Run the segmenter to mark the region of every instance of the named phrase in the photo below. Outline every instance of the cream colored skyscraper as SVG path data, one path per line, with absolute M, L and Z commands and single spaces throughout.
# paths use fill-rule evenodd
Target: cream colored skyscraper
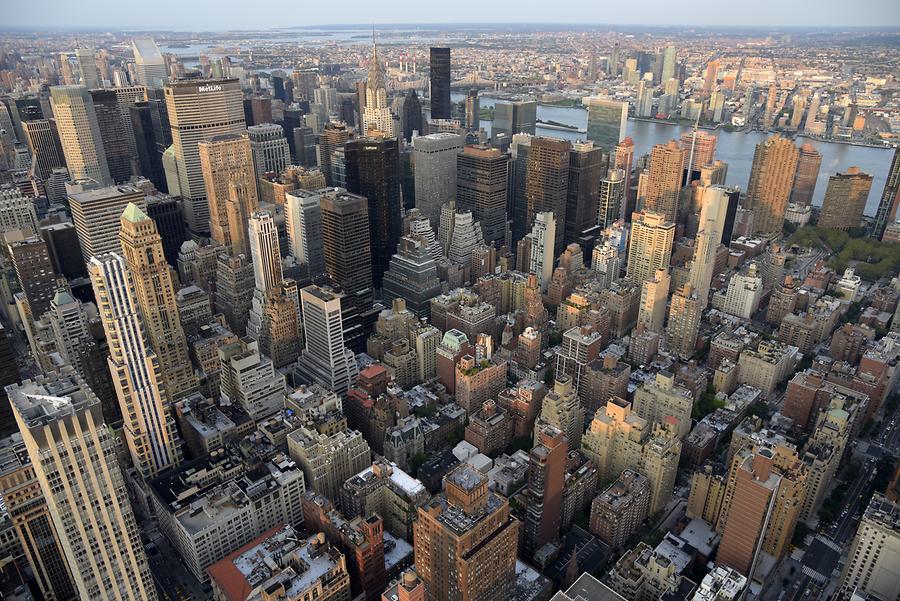
M 666 220 L 665 216 L 657 213 L 647 212 L 633 214 L 631 236 L 629 240 L 626 275 L 637 284 L 641 284 L 655 274 L 657 270 L 664 269 L 669 265 L 675 233 L 675 223 Z
M 92 179 L 105 186 L 114 184 L 109 169 L 96 115 L 90 93 L 85 86 L 54 86 L 50 88 L 51 101 L 61 144 L 71 179 Z
M 116 446 L 110 431 L 103 422 L 100 401 L 71 367 L 65 367 L 59 372 L 50 372 L 7 389 L 16 419 L 37 479 L 43 493 L 80 599 L 110 601 L 154 601 L 157 595 L 116 457 Z
M 756 146 L 747 193 L 744 202 L 754 212 L 754 233 L 775 234 L 782 232 L 785 211 L 793 185 L 800 151 L 791 140 L 774 135 Z
M 129 204 L 121 218 L 120 240 L 124 259 L 134 285 L 134 298 L 141 315 L 145 333 L 159 361 L 163 385 L 169 402 L 173 402 L 186 396 L 197 389 L 198 385 L 188 354 L 186 338 L 179 317 L 170 267 L 165 260 L 161 239 L 154 221 L 134 204 Z
M 259 205 L 256 176 L 254 169 L 252 148 L 247 134 L 226 134 L 198 144 L 199 158 L 206 191 L 209 210 L 209 227 L 212 240 L 227 247 L 232 254 L 250 254 L 247 239 L 247 225 L 249 217 L 257 210 Z
M 242 134 L 246 130 L 241 86 L 237 79 L 184 80 L 168 83 L 165 88 L 166 107 L 172 132 L 172 146 L 179 187 L 184 201 L 186 220 L 190 229 L 196 232 L 207 232 L 209 228 L 210 211 L 199 154 L 199 143 L 224 134 Z M 248 167 L 253 171 L 252 159 Z
M 640 200 L 642 210 L 663 214 L 668 221 L 676 221 L 679 203 L 679 197 L 683 176 L 683 171 L 687 159 L 685 151 L 676 140 L 671 140 L 666 144 L 658 144 L 653 147 L 649 169 L 645 174 L 641 174 L 641 179 L 646 178 L 642 189 L 644 193 Z
M 114 252 L 92 257 L 87 265 L 109 347 L 108 362 L 124 422 L 124 434 L 134 465 L 143 478 L 154 478 L 161 470 L 178 463 L 182 457 L 174 420 L 167 409 L 161 391 L 161 372 L 158 359 L 146 341 L 135 303 L 135 291 L 123 258 Z
M 656 271 L 653 277 L 643 282 L 637 323 L 645 326 L 650 330 L 661 333 L 663 329 L 666 311 L 666 306 L 671 280 L 667 269 L 661 269 Z

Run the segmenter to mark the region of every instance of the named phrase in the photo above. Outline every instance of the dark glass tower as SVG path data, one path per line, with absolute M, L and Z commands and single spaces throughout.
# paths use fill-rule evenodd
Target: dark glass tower
M 431 119 L 451 119 L 450 87 L 451 63 L 450 48 L 432 47 L 430 51 L 431 104 Z
M 345 152 L 346 184 L 347 190 L 367 198 L 372 252 L 372 271 L 374 288 L 380 288 L 383 275 L 388 268 L 391 257 L 396 252 L 401 234 L 401 205 L 399 151 L 397 138 L 362 138 L 347 142 L 344 148 Z

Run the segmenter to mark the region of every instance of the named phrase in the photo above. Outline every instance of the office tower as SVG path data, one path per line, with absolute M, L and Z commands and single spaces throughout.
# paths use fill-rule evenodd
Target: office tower
M 562 508 L 563 493 L 566 477 L 566 459 L 569 447 L 565 434 L 557 428 L 550 425 L 536 426 L 535 436 L 536 442 L 529 455 L 527 486 L 525 493 L 527 507 L 524 528 L 525 548 L 527 554 L 532 555 L 544 545 L 555 541 L 559 536 Z
M 880 240 L 883 236 L 886 228 L 896 221 L 898 209 L 900 205 L 900 147 L 896 147 L 894 153 L 881 198 L 879 203 L 873 228 L 872 235 Z
M 162 155 L 158 150 L 158 145 L 153 120 L 152 108 L 148 102 L 138 102 L 129 108 L 129 117 L 134 137 L 136 156 L 140 173 L 151 181 L 157 189 L 167 193 L 168 189 L 165 172 L 162 161 Z
M 44 497 L 79 597 L 83 599 L 109 599 L 113 600 L 156 599 L 156 592 L 116 456 L 115 442 L 104 422 L 97 397 L 71 367 L 65 367 L 59 372 L 52 372 L 9 387 L 10 401 L 36 477 Z
M 872 183 L 872 176 L 862 172 L 856 166 L 848 168 L 845 173 L 838 173 L 830 177 L 819 218 L 818 227 L 845 230 L 860 227 L 864 211 Z
M 111 185 L 113 182 L 106 159 L 106 155 L 91 95 L 85 86 L 52 86 L 50 90 L 56 124 L 69 174 L 73 180 L 92 179 L 103 185 Z
M 225 134 L 242 134 L 246 131 L 241 87 L 238 79 L 193 79 L 167 83 L 165 87 L 166 108 L 172 135 L 172 150 L 180 194 L 184 200 L 185 216 L 189 229 L 194 232 L 209 232 L 210 211 L 199 149 L 199 142 L 208 141 Z
M 83 259 L 86 264 L 92 257 L 121 250 L 118 236 L 120 225 L 120 217 L 128 205 L 132 203 L 142 210 L 147 207 L 143 192 L 134 186 L 122 185 L 90 189 L 69 194 L 69 205 L 77 233 Z
M 124 421 L 124 435 L 134 465 L 142 478 L 154 478 L 163 470 L 178 463 L 182 458 L 174 420 L 165 406 L 161 390 L 163 384 L 159 361 L 145 339 L 135 300 L 135 291 L 124 260 L 117 253 L 107 253 L 90 258 L 88 268 L 110 352 L 108 363 Z
M 344 346 L 341 309 L 341 295 L 329 289 L 313 285 L 302 289 L 300 294 L 303 322 L 306 345 L 301 354 L 296 370 L 306 381 L 318 383 L 339 394 L 344 394 L 356 379 L 357 367 L 353 352 Z
M 321 193 L 313 192 L 300 189 L 285 194 L 285 223 L 289 252 L 301 265 L 305 266 L 305 271 L 309 278 L 314 281 L 324 276 L 326 272 L 325 265 L 321 201 Z
M 209 228 L 213 242 L 223 245 L 232 254 L 250 254 L 246 233 L 249 216 L 259 208 L 256 175 L 253 168 L 253 157 L 251 143 L 247 134 L 225 134 L 201 141 L 197 145 L 199 159 L 205 190 L 209 215 Z
M 181 325 L 176 304 L 175 291 L 171 278 L 171 269 L 164 256 L 161 238 L 154 221 L 134 204 L 129 204 L 121 216 L 121 228 L 119 234 L 123 257 L 131 278 L 134 300 L 140 313 L 144 333 L 158 360 L 161 378 L 168 401 L 173 402 L 195 391 L 198 384 L 188 355 L 186 338 Z
M 430 81 L 431 119 L 453 119 L 451 112 L 451 53 L 450 48 L 432 47 L 430 51 Z
M 494 108 L 494 118 L 491 131 L 492 138 L 497 139 L 501 136 L 509 138 L 517 134 L 535 135 L 536 121 L 536 111 L 537 103 L 533 101 L 516 101 L 496 102 Z
M 847 594 L 858 590 L 879 599 L 894 599 L 900 596 L 900 583 L 892 576 L 897 560 L 900 555 L 900 506 L 876 491 L 868 504 L 852 542 L 847 561 L 841 577 L 841 592 Z
M 404 299 L 408 308 L 420 318 L 430 318 L 430 300 L 442 293 L 435 260 L 425 238 L 413 234 L 401 238 L 397 254 L 393 256 L 388 270 L 384 275 L 382 293 L 385 304 L 397 298 Z
M 653 276 L 643 282 L 637 324 L 642 325 L 649 330 L 662 333 L 666 312 L 666 305 L 671 284 L 671 279 L 667 269 L 658 269 Z
M 362 134 L 370 137 L 376 135 L 395 136 L 393 118 L 387 100 L 387 93 L 384 69 L 378 58 L 377 52 L 373 39 L 372 55 L 370 61 L 366 86 L 366 101 L 363 110 L 363 125 Z
M 457 172 L 455 196 L 459 211 L 471 211 L 475 220 L 480 222 L 486 243 L 499 247 L 505 243 L 507 218 L 506 206 L 507 202 L 508 156 L 497 149 L 484 146 L 467 146 L 456 157 Z M 416 165 L 417 175 L 419 165 L 417 161 Z
M 807 142 L 800 146 L 795 177 L 793 183 L 790 199 L 792 203 L 804 206 L 811 206 L 822 159 L 821 155 L 812 144 Z
M 786 206 L 794 180 L 799 155 L 799 151 L 791 140 L 775 135 L 756 146 L 748 188 L 744 204 L 753 210 L 754 220 L 754 233 L 776 234 L 782 231 Z
M 626 275 L 636 283 L 641 283 L 650 277 L 659 269 L 665 269 L 669 265 L 675 230 L 675 224 L 669 221 L 662 215 L 650 212 L 640 212 L 633 215 L 631 236 L 628 243 L 628 253 Z
M 27 143 L 32 156 L 34 173 L 45 181 L 50 177 L 53 169 L 66 166 L 64 155 L 57 131 L 55 120 L 37 119 L 23 122 L 22 126 Z
M 281 126 L 271 123 L 265 123 L 251 126 L 247 128 L 255 168 L 256 176 L 259 177 L 268 172 L 279 174 L 291 164 L 289 147 Z
M 556 256 L 563 249 L 563 236 L 565 229 L 565 215 L 568 184 L 571 143 L 564 140 L 538 137 L 532 140 L 528 158 L 526 181 L 526 227 L 531 228 L 534 224 L 536 215 L 541 212 L 552 212 L 556 220 L 556 228 L 552 256 Z
M 164 58 L 154 41 L 148 38 L 139 38 L 131 41 L 135 60 L 135 74 L 137 83 L 147 87 L 162 87 L 168 79 L 168 72 Z
M 461 464 L 444 477 L 444 490 L 418 510 L 419 518 L 414 525 L 414 543 L 416 571 L 425 584 L 428 601 L 462 601 L 466 599 L 508 599 L 512 594 L 515 578 L 515 560 L 519 522 L 510 516 L 508 503 L 505 498 L 489 490 L 487 477 L 469 465 Z
M 688 184 L 692 179 L 692 172 L 699 172 L 701 168 L 714 162 L 715 151 L 718 137 L 703 131 L 696 131 L 682 134 L 679 139 L 680 145 L 684 153 L 685 162 L 683 167 L 687 172 L 687 177 L 684 181 Z
M 718 73 L 720 64 L 718 59 L 715 59 L 708 62 L 706 66 L 704 82 L 702 90 L 705 95 L 707 95 L 715 89 L 718 79 Z
M 397 138 L 366 139 L 351 140 L 345 146 L 347 190 L 367 198 L 370 230 L 373 287 L 380 288 L 383 275 L 388 267 L 391 256 L 395 253 L 399 242 L 401 227 L 401 200 L 399 180 L 399 151 Z
M 545 292 L 550 282 L 553 270 L 554 256 L 553 252 L 556 235 L 557 224 L 553 212 L 539 212 L 535 217 L 532 230 L 528 237 L 530 244 L 530 258 L 528 263 L 530 272 L 536 274 L 541 288 Z
M 110 176 L 115 183 L 127 182 L 133 174 L 132 164 L 134 152 L 133 130 L 130 126 L 130 118 L 127 127 L 120 108 L 116 92 L 112 90 L 91 90 L 90 94 L 106 160 Z
M 343 148 L 350 138 L 350 131 L 345 123 L 340 123 L 328 122 L 319 137 L 319 149 L 318 164 L 320 169 L 325 176 L 326 180 L 330 186 L 335 185 L 332 176 L 332 171 L 331 167 L 332 155 L 337 148 Z
M 431 222 L 433 228 L 438 226 L 441 208 L 447 203 L 456 199 L 457 189 L 458 156 L 464 146 L 464 138 L 457 134 L 443 132 L 412 138 L 412 158 L 414 169 L 416 206 Z
M 605 151 L 610 152 L 621 142 L 625 139 L 628 111 L 628 103 L 599 97 L 586 97 L 581 101 L 587 109 L 588 116 L 587 137 Z
M 570 154 L 565 219 L 564 243 L 569 244 L 578 240 L 584 232 L 596 226 L 598 213 L 598 194 L 602 188 L 601 180 L 604 161 L 601 148 L 589 142 L 573 142 Z
M 672 140 L 665 144 L 658 144 L 654 146 L 651 155 L 649 170 L 641 174 L 641 183 L 642 197 L 640 198 L 642 210 L 663 215 L 667 221 L 676 222 L 679 210 L 679 196 L 682 185 L 683 171 L 686 159 L 686 154 L 677 141 Z
M 96 57 L 94 49 L 90 48 L 75 48 L 75 55 L 79 72 L 81 85 L 90 90 L 102 87 L 102 84 L 96 62 Z
M 625 170 L 618 169 L 610 169 L 606 175 L 599 180 L 598 209 L 596 216 L 596 224 L 605 229 L 623 216 L 626 193 Z
M 36 321 L 50 308 L 50 303 L 56 292 L 58 276 L 53 267 L 46 243 L 38 234 L 30 234 L 25 237 L 8 240 L 7 250 L 22 291 L 25 297 L 30 316 Z

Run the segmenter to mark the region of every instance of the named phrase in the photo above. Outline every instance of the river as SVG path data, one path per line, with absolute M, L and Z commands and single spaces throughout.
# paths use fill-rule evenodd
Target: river
M 827 187 L 828 177 L 851 166 L 858 166 L 860 170 L 873 176 L 873 182 L 864 213 L 874 217 L 885 183 L 894 151 L 889 148 L 867 147 L 797 138 L 798 144 L 809 141 L 822 155 L 822 161 L 813 201 L 815 205 L 821 205 Z M 718 130 L 710 133 L 718 137 L 715 157 L 729 164 L 726 183 L 747 189 L 755 146 L 768 136 L 760 132 L 730 132 Z M 682 133 L 691 131 L 690 127 L 673 124 L 628 120 L 626 135 L 634 140 L 636 157 L 649 152 L 655 144 L 678 138 Z M 537 118 L 546 121 L 554 121 L 584 129 L 587 125 L 587 112 L 581 108 L 538 105 Z M 536 135 L 574 140 L 585 138 L 585 134 L 543 128 L 538 125 Z M 479 101 L 482 107 L 493 106 L 495 99 L 482 96 Z M 464 99 L 464 94 L 453 93 L 452 100 L 458 102 Z M 491 122 L 481 120 L 482 126 L 489 135 Z

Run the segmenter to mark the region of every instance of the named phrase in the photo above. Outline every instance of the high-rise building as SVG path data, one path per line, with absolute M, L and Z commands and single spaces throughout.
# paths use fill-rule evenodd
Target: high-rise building
M 552 212 L 556 220 L 556 228 L 552 256 L 556 256 L 563 248 L 563 237 L 565 229 L 566 205 L 568 186 L 571 143 L 565 140 L 539 137 L 532 140 L 528 158 L 526 181 L 526 227 L 530 229 L 534 224 L 537 214 L 543 212 Z
M 113 182 L 106 159 L 106 154 L 91 95 L 85 86 L 52 86 L 50 91 L 56 125 L 70 177 L 75 180 L 84 179 L 92 179 L 103 185 L 111 185 Z
M 628 112 L 628 103 L 599 97 L 585 97 L 582 101 L 587 108 L 588 118 L 587 137 L 606 152 L 611 152 L 625 137 Z
M 90 94 L 110 176 L 114 182 L 120 183 L 128 181 L 134 173 L 133 164 L 135 156 L 135 146 L 133 130 L 129 114 L 121 109 L 118 95 L 115 90 L 91 90 Z
M 138 84 L 148 87 L 162 87 L 168 79 L 168 70 L 166 66 L 165 59 L 154 41 L 148 38 L 137 38 L 132 40 L 132 45 L 135 61 L 135 75 Z
M 480 222 L 485 242 L 499 247 L 503 245 L 506 239 L 507 211 L 508 156 L 497 149 L 484 146 L 466 146 L 462 153 L 456 156 L 457 167 L 456 190 L 455 196 L 459 210 L 472 212 L 475 220 Z
M 247 131 L 251 147 L 256 176 L 259 177 L 268 172 L 279 174 L 291 164 L 290 155 L 290 149 L 282 127 L 272 123 L 264 123 L 256 125 L 248 126 Z
M 774 135 L 756 146 L 748 188 L 745 198 L 745 205 L 754 211 L 754 233 L 773 234 L 782 232 L 785 211 L 794 180 L 800 151 L 791 140 Z
M 638 325 L 642 325 L 649 330 L 662 333 L 666 312 L 666 305 L 671 284 L 671 279 L 667 269 L 660 269 L 655 272 L 654 276 L 644 281 L 642 287 L 640 304 L 637 321 Z
M 169 400 L 173 402 L 195 391 L 198 385 L 188 353 L 186 337 L 181 325 L 176 303 L 175 292 L 169 264 L 165 260 L 161 239 L 154 221 L 134 204 L 129 204 L 121 216 L 120 238 L 123 257 L 131 277 L 135 302 L 140 312 L 145 334 L 159 361 L 161 377 Z
M 363 109 L 363 129 L 361 133 L 370 137 L 378 135 L 387 136 L 395 136 L 393 117 L 388 104 L 384 68 L 378 57 L 376 47 L 373 40 L 372 55 L 370 59 L 365 95 L 366 99 Z
M 492 136 L 495 140 L 501 135 L 510 138 L 517 134 L 535 135 L 536 123 L 536 112 L 537 102 L 529 100 L 517 100 L 513 101 L 496 102 L 494 108 L 494 118 L 491 131 Z
M 83 260 L 86 264 L 92 257 L 111 252 L 120 251 L 119 233 L 121 215 L 130 203 L 143 210 L 147 207 L 144 194 L 139 188 L 127 185 L 88 189 L 68 195 L 69 204 L 78 238 Z
M 642 210 L 663 215 L 667 221 L 676 222 L 679 210 L 679 196 L 682 185 L 683 171 L 686 160 L 686 152 L 676 141 L 672 140 L 665 144 L 658 144 L 654 146 L 651 155 L 649 170 L 640 175 L 642 196 L 640 200 Z
M 143 478 L 153 478 L 161 471 L 178 463 L 181 459 L 181 450 L 174 420 L 166 407 L 161 391 L 163 384 L 159 361 L 145 338 L 135 299 L 134 287 L 124 259 L 116 253 L 107 253 L 90 258 L 88 267 L 110 352 L 108 362 L 124 422 L 124 436 L 135 467 Z
M 664 215 L 650 212 L 642 212 L 633 214 L 632 223 L 632 230 L 628 245 L 628 252 L 626 273 L 636 284 L 641 283 L 652 276 L 657 270 L 666 269 L 669 264 L 674 240 L 675 224 L 667 220 Z
M 864 211 L 872 183 L 872 176 L 863 172 L 857 167 L 853 166 L 848 168 L 846 172 L 830 176 L 824 199 L 817 227 L 845 230 L 860 227 Z
M 10 401 L 41 492 L 44 499 L 79 598 L 123 601 L 137 599 L 156 600 L 156 592 L 116 455 L 116 445 L 110 429 L 104 424 L 99 400 L 72 368 L 65 367 L 59 372 L 51 372 L 9 388 Z M 54 537 L 49 531 L 44 536 Z
M 165 87 L 166 110 L 172 133 L 172 154 L 180 194 L 184 200 L 185 216 L 189 229 L 195 232 L 209 232 L 210 212 L 198 144 L 224 134 L 243 134 L 246 127 L 241 86 L 237 79 L 221 79 L 215 80 L 191 79 L 167 83 Z
M 430 47 L 430 83 L 431 119 L 449 119 L 453 118 L 451 111 L 451 49 L 446 47 Z
M 516 552 L 519 522 L 510 516 L 507 499 L 488 489 L 488 477 L 464 462 L 444 477 L 444 491 L 418 509 L 419 518 L 414 525 L 414 545 L 416 572 L 425 584 L 428 601 L 464 601 L 468 599 L 506 599 L 511 597 L 514 588 Z
M 556 427 L 549 425 L 540 425 L 535 428 L 535 445 L 530 452 L 526 492 L 527 506 L 524 528 L 525 548 L 527 553 L 532 554 L 546 544 L 555 541 L 559 536 L 562 508 L 563 493 L 566 477 L 566 459 L 569 447 L 565 434 Z
M 325 266 L 321 198 L 321 192 L 315 192 L 299 189 L 285 194 L 285 227 L 288 240 L 289 253 L 304 267 L 306 274 L 310 280 L 315 281 L 323 277 L 326 272 Z
M 368 202 L 368 216 L 370 228 L 372 279 L 375 288 L 380 288 L 383 275 L 388 268 L 391 256 L 396 252 L 401 230 L 401 204 L 398 142 L 396 138 L 363 138 L 348 142 L 345 147 L 347 190 L 354 194 L 362 195 Z
M 879 239 L 883 237 L 886 228 L 897 220 L 898 207 L 900 207 L 900 146 L 895 148 L 891 164 L 882 193 L 879 203 L 873 228 L 873 236 Z
M 797 167 L 790 198 L 791 202 L 803 206 L 811 206 L 819 173 L 822 157 L 812 144 L 807 142 L 800 147 L 797 163 Z
M 247 238 L 247 225 L 250 215 L 257 210 L 259 205 L 256 174 L 253 169 L 253 156 L 251 143 L 247 134 L 225 134 L 201 141 L 197 145 L 200 165 L 205 186 L 209 216 L 209 229 L 213 242 L 223 245 L 232 254 L 249 254 L 249 246 Z
M 311 383 L 315 382 L 339 394 L 345 393 L 357 378 L 357 366 L 354 355 L 344 344 L 341 310 L 341 295 L 329 289 L 313 285 L 302 289 L 300 293 L 303 321 L 303 326 L 306 342 L 296 369 L 298 374 Z
M 36 119 L 22 122 L 22 126 L 27 143 L 33 159 L 33 172 L 43 180 L 48 180 L 54 168 L 66 167 L 64 156 L 55 120 Z
M 565 222 L 564 243 L 568 244 L 578 241 L 582 234 L 597 225 L 598 209 L 598 195 L 602 187 L 601 181 L 604 163 L 602 149 L 591 142 L 573 142 L 570 154 Z
M 896 599 L 900 594 L 900 582 L 890 576 L 900 554 L 900 505 L 890 500 L 880 493 L 875 491 L 863 515 L 851 546 L 841 580 L 841 591 L 848 594 L 856 590 L 880 599 Z
M 458 155 L 463 150 L 464 140 L 462 136 L 448 132 L 442 132 L 412 138 L 412 159 L 414 166 L 415 196 L 417 200 L 416 206 L 430 221 L 433 227 L 437 227 L 439 220 L 441 207 L 457 197 L 457 167 Z

